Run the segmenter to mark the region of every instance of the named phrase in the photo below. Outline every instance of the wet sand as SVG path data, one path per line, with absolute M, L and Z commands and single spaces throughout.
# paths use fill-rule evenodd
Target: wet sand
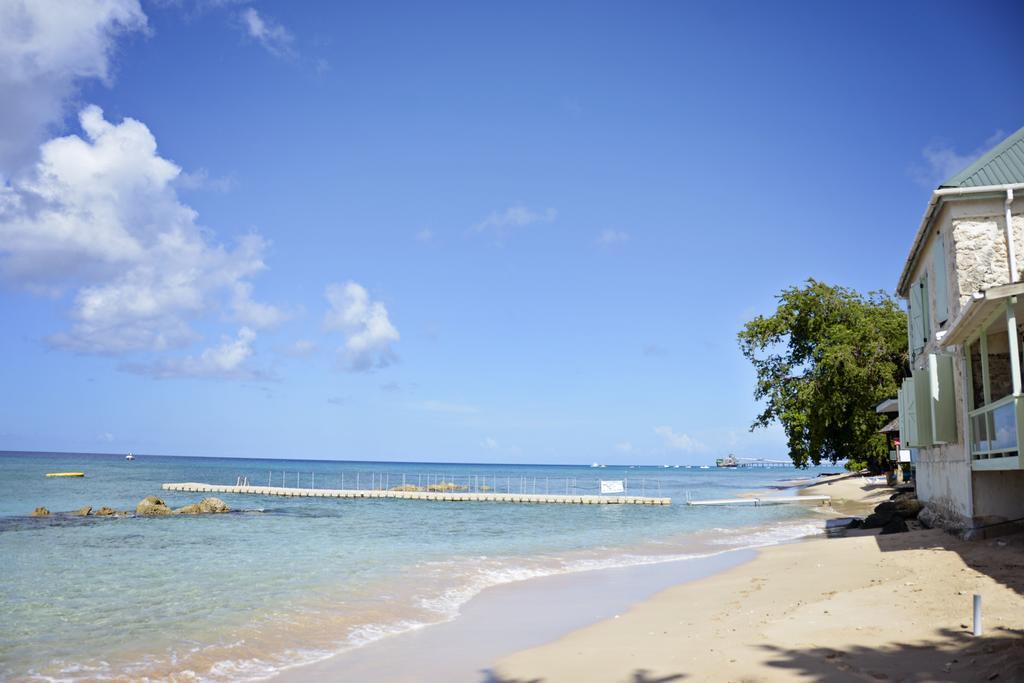
M 287 670 L 275 679 L 282 682 L 318 680 L 478 683 L 489 679 L 489 667 L 498 658 L 520 650 L 542 645 L 579 628 L 607 619 L 615 619 L 634 605 L 671 586 L 699 579 L 731 568 L 753 559 L 757 552 L 750 550 L 733 550 L 710 556 L 622 568 L 596 570 L 532 579 L 488 588 L 468 602 L 455 620 L 392 636 L 320 662 Z

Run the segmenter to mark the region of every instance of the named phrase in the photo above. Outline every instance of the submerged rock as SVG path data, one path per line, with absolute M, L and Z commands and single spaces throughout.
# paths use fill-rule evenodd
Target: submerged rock
M 76 516 L 88 516 L 91 514 L 92 508 L 91 506 L 84 506 L 72 514 Z
M 32 517 L 44 517 L 50 515 L 50 511 L 45 507 L 37 507 L 31 514 Z
M 103 506 L 94 513 L 94 516 L 113 516 L 119 513 L 115 510 L 107 506 Z
M 229 512 L 230 508 L 220 499 L 215 497 L 209 497 L 202 500 L 198 503 L 187 505 L 178 509 L 174 512 L 178 514 L 193 514 L 224 513 Z
M 173 510 L 167 506 L 165 502 L 155 496 L 148 496 L 136 506 L 136 515 L 145 516 L 161 516 L 174 514 Z

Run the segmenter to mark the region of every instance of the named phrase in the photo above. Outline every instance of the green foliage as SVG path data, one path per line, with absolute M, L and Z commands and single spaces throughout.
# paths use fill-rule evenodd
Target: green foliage
M 850 458 L 877 470 L 887 468 L 887 441 L 878 431 L 887 422 L 886 416 L 875 413 L 875 406 L 886 398 L 894 397 L 908 367 L 906 316 L 891 296 L 880 291 L 864 295 L 845 287 L 834 287 L 809 278 L 805 286 L 785 289 L 777 298 L 780 304 L 772 317 L 759 316 L 747 323 L 737 337 L 743 354 L 753 363 L 757 377 L 754 396 L 766 406 L 753 422 L 751 430 L 778 422 L 785 429 L 791 460 L 799 467 Z

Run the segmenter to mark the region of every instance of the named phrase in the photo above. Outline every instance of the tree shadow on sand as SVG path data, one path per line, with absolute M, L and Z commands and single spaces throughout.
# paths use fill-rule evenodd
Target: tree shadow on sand
M 624 680 L 623 683 L 672 683 L 683 680 L 686 676 L 682 673 L 663 675 L 656 675 L 645 669 L 639 669 L 634 671 L 630 678 Z M 500 677 L 488 670 L 482 683 L 545 683 L 545 679 L 541 678 L 527 679 L 517 679 Z
M 767 663 L 772 667 L 790 671 L 794 680 L 827 682 L 864 681 L 897 681 L 902 683 L 995 681 L 999 683 L 1024 680 L 1024 632 L 1001 628 L 977 638 L 965 632 L 944 629 L 936 632 L 934 639 L 922 642 L 897 644 L 882 648 L 856 647 L 841 651 L 825 647 L 802 649 L 790 649 L 767 645 L 762 647 L 776 656 Z

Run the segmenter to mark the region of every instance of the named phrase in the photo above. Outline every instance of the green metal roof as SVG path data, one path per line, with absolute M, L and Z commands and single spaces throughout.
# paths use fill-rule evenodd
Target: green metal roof
M 971 187 L 1008 184 L 1024 182 L 1024 128 L 1021 128 L 986 153 L 961 172 L 940 185 L 940 188 Z

